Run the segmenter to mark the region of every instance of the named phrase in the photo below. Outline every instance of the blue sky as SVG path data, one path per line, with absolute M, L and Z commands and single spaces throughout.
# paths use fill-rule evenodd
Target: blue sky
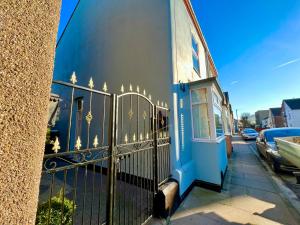
M 254 113 L 257 110 L 280 106 L 282 99 L 300 97 L 300 0 L 197 0 L 191 0 L 198 19 L 219 73 L 219 78 L 224 91 L 230 91 L 230 99 L 234 110 L 238 109 L 239 113 L 246 112 Z M 59 37 L 68 20 L 69 16 L 75 7 L 77 0 L 63 0 L 61 21 L 58 35 Z
M 192 0 L 193 5 L 203 32 L 218 70 L 222 88 L 230 92 L 230 98 L 234 109 L 238 109 L 239 113 L 245 112 L 249 112 L 253 113 L 257 110 L 280 106 L 282 99 L 300 97 L 300 0 L 229 0 L 225 1 L 215 0 Z

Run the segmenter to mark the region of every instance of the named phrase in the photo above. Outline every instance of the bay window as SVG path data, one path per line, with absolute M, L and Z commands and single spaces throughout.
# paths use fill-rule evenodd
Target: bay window
M 214 105 L 213 109 L 214 113 L 215 123 L 216 132 L 216 136 L 219 137 L 223 135 L 224 134 L 223 130 L 222 117 L 222 113 L 219 107 L 215 105 Z
M 230 135 L 231 133 L 231 123 L 230 114 L 227 108 L 224 105 L 223 110 L 223 112 L 224 116 L 223 114 L 224 120 L 223 119 L 224 128 L 224 132 L 226 135 Z
M 223 120 L 224 116 L 222 112 L 222 97 L 223 95 L 219 93 L 218 89 L 214 87 L 213 83 L 209 84 L 197 85 L 196 87 L 192 87 L 190 92 L 191 108 L 192 126 L 193 140 L 198 141 L 217 141 L 223 137 L 224 137 L 224 127 Z
M 215 90 L 213 90 L 213 108 L 215 124 L 216 133 L 216 137 L 219 137 L 224 135 L 223 125 L 222 114 L 222 108 L 221 103 L 222 105 L 222 101 L 221 97 L 218 96 Z
M 192 105 L 192 111 L 193 131 L 193 138 L 196 139 L 205 138 L 209 138 L 210 136 L 209 120 L 208 113 L 207 88 L 202 88 L 200 89 L 193 90 L 191 91 Z

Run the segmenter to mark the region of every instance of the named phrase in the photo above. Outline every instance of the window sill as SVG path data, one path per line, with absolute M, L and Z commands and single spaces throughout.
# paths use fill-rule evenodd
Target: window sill
M 201 78 L 200 74 L 200 70 L 197 70 L 194 66 L 193 68 L 194 72 Z
M 226 138 L 224 134 L 223 136 L 221 136 L 215 139 L 203 139 L 205 138 L 201 139 L 197 139 L 193 138 L 192 141 L 192 142 L 203 143 L 219 143 L 221 142 Z

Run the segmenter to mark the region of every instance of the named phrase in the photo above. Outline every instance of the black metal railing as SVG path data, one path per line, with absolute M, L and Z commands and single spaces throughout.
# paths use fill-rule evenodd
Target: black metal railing
M 93 80 L 89 80 L 89 88 L 76 85 L 77 79 L 73 73 L 70 83 L 59 81 L 53 81 L 52 92 L 59 96 L 59 115 L 52 130 L 55 135 L 49 140 L 44 158 L 39 200 L 39 205 L 37 217 L 37 224 L 140 224 L 144 224 L 152 217 L 154 196 L 158 191 L 159 186 L 168 180 L 170 173 L 169 111 L 166 105 L 153 104 L 150 96 L 146 96 L 145 90 L 142 95 L 139 91 L 132 91 L 132 86 L 126 94 L 122 86 L 120 95 L 107 93 L 106 83 L 103 87 L 103 91 L 95 90 Z

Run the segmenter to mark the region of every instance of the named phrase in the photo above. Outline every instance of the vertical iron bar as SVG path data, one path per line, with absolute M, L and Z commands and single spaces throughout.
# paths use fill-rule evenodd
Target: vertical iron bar
M 123 192 L 124 200 L 123 198 L 124 202 L 124 213 L 123 218 L 125 224 L 126 221 L 126 207 L 127 209 L 126 202 L 126 193 L 127 177 L 127 160 L 126 162 L 127 155 L 125 155 L 124 158 L 124 164 L 125 162 L 124 169 L 124 187 Z
M 131 133 L 132 129 L 131 131 L 132 121 L 130 121 L 129 126 L 129 135 L 128 138 L 130 143 L 131 141 L 131 135 L 132 131 Z M 132 95 L 130 95 L 130 112 L 133 112 L 132 105 Z M 132 120 L 132 117 L 129 117 L 129 120 Z
M 152 134 L 154 133 L 151 134 L 151 128 L 153 132 L 152 121 L 153 122 L 152 120 L 153 118 L 153 105 L 152 107 L 150 103 L 149 105 L 149 125 L 148 123 L 149 127 L 149 139 L 153 139 L 153 138 Z M 151 118 L 151 110 L 152 112 L 152 119 Z
M 130 188 L 129 193 L 130 197 L 128 198 L 130 202 L 130 203 L 132 202 L 131 193 L 132 195 L 131 191 L 132 193 L 131 188 L 132 190 L 131 185 L 132 187 L 131 181 L 132 183 L 131 178 L 131 155 L 128 155 L 129 161 L 129 190 Z M 130 210 L 128 210 L 128 224 L 130 224 Z M 129 203 L 130 207 L 131 209 L 131 204 L 130 205 Z
M 166 170 L 167 172 L 166 161 L 167 157 L 166 156 L 166 146 L 161 147 L 163 148 L 163 162 L 164 160 L 163 165 L 163 179 L 167 178 L 166 177 Z
M 120 143 L 122 143 L 123 139 L 123 130 L 124 126 L 123 128 L 124 124 L 123 126 L 123 119 L 124 109 L 123 96 L 121 99 L 121 132 Z
M 138 206 L 138 192 L 139 188 L 138 190 L 139 186 L 139 176 L 137 175 L 139 175 L 138 171 L 139 173 L 138 164 L 138 150 L 136 153 L 136 189 L 137 189 L 135 194 L 136 202 L 136 208 L 135 206 L 136 212 L 136 221 L 138 225 L 138 213 L 139 215 Z
M 64 180 L 62 192 L 62 200 L 61 215 L 61 224 L 64 224 L 63 220 L 64 214 L 64 203 L 65 189 L 66 181 L 67 171 L 68 170 L 64 169 Z
M 144 194 L 145 178 L 145 156 L 146 158 L 145 153 L 148 151 L 146 150 L 144 151 L 142 151 L 141 154 L 142 155 L 141 160 L 142 169 L 142 173 L 141 180 L 142 178 L 141 186 L 142 184 L 141 189 L 141 201 L 142 217 L 142 222 L 145 221 L 144 208 L 144 203 L 146 203 L 142 200 L 144 200 Z
M 93 213 L 93 209 L 94 195 L 95 187 L 94 189 L 95 185 L 95 163 L 93 163 L 93 170 L 92 185 L 92 197 L 91 204 L 90 219 L 90 225 L 92 224 Z
M 74 224 L 74 215 L 76 200 L 77 182 L 78 170 L 78 166 L 77 168 L 76 166 L 75 171 L 73 187 L 73 198 L 72 213 L 72 224 Z
M 72 120 L 73 108 L 74 96 L 74 92 L 75 88 L 73 87 L 72 86 L 71 101 L 70 107 L 69 118 L 68 129 L 67 138 L 67 142 L 66 151 L 69 151 L 70 149 L 70 138 L 71 130 Z
M 54 181 L 54 175 L 55 173 L 50 174 L 52 175 L 51 181 L 51 185 L 50 189 L 49 198 L 48 213 L 47 220 L 47 225 L 49 225 L 51 214 L 51 200 L 53 191 Z
M 140 138 L 139 131 L 139 97 L 137 94 L 137 143 L 139 140 L 139 136 Z
M 157 130 L 158 132 L 157 125 L 157 107 L 158 106 L 154 105 L 153 118 L 153 122 L 152 120 L 153 126 L 153 137 L 154 141 L 153 152 L 153 181 L 154 189 L 153 198 L 154 200 L 154 196 L 158 191 L 158 172 L 157 167 L 158 162 L 157 157 L 158 157 L 157 153 L 158 147 L 158 143 Z
M 106 113 L 106 96 L 104 96 L 103 108 L 103 112 L 102 127 L 102 136 L 101 145 L 104 146 L 104 137 L 105 133 L 104 129 L 105 125 Z
M 99 200 L 98 215 L 98 225 L 102 224 L 101 223 L 100 218 L 101 220 L 101 204 L 102 200 L 101 202 L 102 189 L 103 169 L 103 162 L 101 159 L 100 166 L 100 180 L 99 195 Z M 106 192 L 107 191 L 103 192 L 106 193 Z
M 135 186 L 136 184 L 135 179 L 136 181 L 135 170 L 135 154 L 134 152 L 132 153 L 133 159 L 133 179 L 132 177 L 133 183 L 133 197 L 132 199 L 133 203 L 132 218 L 133 219 L 132 223 L 134 224 L 135 218 L 135 190 L 134 190 L 136 186 Z
M 86 194 L 87 184 L 86 186 L 87 178 L 87 165 L 85 165 L 85 169 L 84 180 L 84 187 L 83 202 L 83 207 L 81 220 L 81 224 L 83 225 L 84 223 L 85 208 L 86 202 Z
M 143 173 L 143 166 L 144 166 L 141 161 L 143 159 L 141 159 L 143 152 L 144 151 L 140 151 L 138 155 L 138 165 L 139 163 L 141 167 L 140 170 L 141 172 L 139 176 L 138 175 L 139 179 L 139 186 L 140 194 L 139 192 L 140 198 L 140 205 L 139 209 L 140 207 L 139 211 L 140 209 L 139 215 L 140 213 L 139 219 L 140 217 L 140 225 L 143 221 L 142 220 L 142 200 L 141 202 L 142 196 L 141 197 L 142 193 L 142 189 Z
M 119 191 L 118 190 L 119 194 L 120 195 L 116 194 L 117 196 L 116 195 L 118 202 L 117 200 L 118 204 L 118 216 L 119 224 L 121 224 L 121 198 L 122 193 L 121 192 L 121 186 L 122 182 L 121 177 L 121 157 L 118 157 L 118 164 L 117 164 L 118 166 L 116 170 L 117 174 L 119 171 L 119 184 L 118 186 L 120 190 Z M 117 180 L 117 177 L 116 178 Z
M 87 149 L 89 148 L 90 136 L 90 122 L 92 121 L 88 122 L 87 133 Z M 89 107 L 89 112 L 87 113 L 91 113 L 92 116 L 92 97 L 93 95 L 92 94 L 94 93 L 90 92 L 90 96 Z
M 149 181 L 149 169 L 150 171 L 149 164 L 149 150 L 147 150 L 146 153 L 146 198 L 147 206 L 146 211 L 147 209 L 146 213 L 146 217 L 148 218 L 149 202 L 149 186 L 150 188 Z
M 113 225 L 114 213 L 114 202 L 115 192 L 114 188 L 115 184 L 115 158 L 114 154 L 116 145 L 116 102 L 117 98 L 116 94 L 112 94 L 111 97 L 110 117 L 109 132 L 109 155 L 108 176 L 108 183 L 107 181 L 108 186 L 107 207 L 106 214 L 107 224 L 109 225 Z

